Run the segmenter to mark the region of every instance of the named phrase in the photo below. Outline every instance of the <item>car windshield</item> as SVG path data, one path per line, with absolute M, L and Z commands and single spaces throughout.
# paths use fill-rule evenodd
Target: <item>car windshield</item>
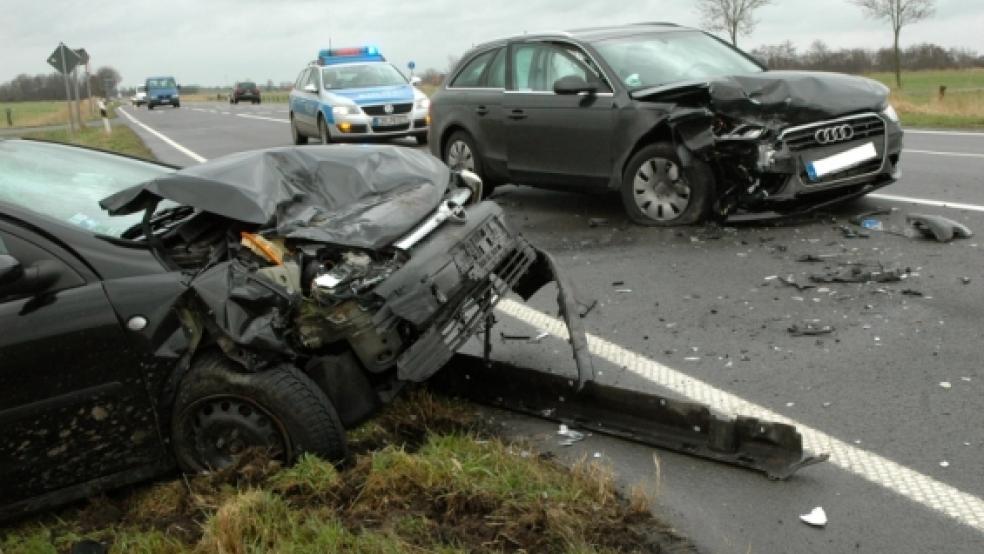
M 176 88 L 175 80 L 172 78 L 158 78 L 156 79 L 147 79 L 147 86 L 152 89 Z
M 595 48 L 614 70 L 623 84 L 629 88 L 657 86 L 682 81 L 700 80 L 727 75 L 756 73 L 763 71 L 758 65 L 719 40 L 698 31 L 683 31 L 646 34 L 602 40 L 594 43 Z
M 323 68 L 323 81 L 326 89 L 337 89 L 360 88 L 380 86 L 394 86 L 407 84 L 406 78 L 394 67 L 387 63 L 374 63 L 370 64 L 344 65 Z
M 142 220 L 142 212 L 123 216 L 111 216 L 98 205 L 101 199 L 134 185 L 155 178 L 171 169 L 122 157 L 84 149 L 29 141 L 0 141 L 0 202 L 8 203 L 93 232 L 119 238 L 124 231 Z

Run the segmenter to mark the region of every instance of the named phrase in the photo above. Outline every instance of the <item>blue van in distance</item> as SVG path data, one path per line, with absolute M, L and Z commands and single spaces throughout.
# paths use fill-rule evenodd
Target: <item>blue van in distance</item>
M 180 101 L 178 89 L 175 79 L 170 76 L 161 76 L 159 77 L 150 77 L 146 79 L 146 101 L 148 109 L 152 109 L 156 106 L 166 105 L 168 104 L 176 108 L 180 107 Z

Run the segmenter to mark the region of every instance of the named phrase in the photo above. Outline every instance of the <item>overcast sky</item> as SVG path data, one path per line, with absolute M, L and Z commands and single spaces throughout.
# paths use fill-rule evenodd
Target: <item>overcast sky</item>
M 695 26 L 700 22 L 690 0 L 634 0 L 630 2 L 559 0 L 377 0 L 372 2 L 348 0 L 143 0 L 139 2 L 98 0 L 1 0 L 0 7 L 0 81 L 6 81 L 21 73 L 36 74 L 51 70 L 44 61 L 60 40 L 74 48 L 85 47 L 91 55 L 93 68 L 109 64 L 121 71 L 126 85 L 133 85 L 150 75 L 174 75 L 181 84 L 227 84 L 238 79 L 293 81 L 300 69 L 331 41 L 334 46 L 373 44 L 402 69 L 411 58 L 420 70 L 429 67 L 445 70 L 450 55 L 459 55 L 477 42 L 529 31 L 556 30 L 595 25 L 660 20 Z M 889 24 L 864 19 L 860 10 L 846 0 L 777 0 L 757 13 L 759 24 L 753 35 L 739 39 L 739 45 L 747 49 L 791 39 L 801 50 L 819 38 L 832 48 L 851 47 L 875 48 L 892 44 Z M 903 30 L 902 45 L 929 42 L 984 52 L 984 0 L 938 0 L 936 16 Z

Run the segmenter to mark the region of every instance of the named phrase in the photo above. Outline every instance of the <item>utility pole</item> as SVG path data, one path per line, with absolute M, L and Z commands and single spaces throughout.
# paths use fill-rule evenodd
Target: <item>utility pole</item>
M 66 100 L 69 117 L 69 135 L 72 136 L 75 132 L 74 123 L 74 119 L 71 102 L 71 95 L 69 85 L 69 73 L 67 63 L 65 56 L 65 51 L 63 43 L 60 43 L 61 65 L 64 78 L 66 95 Z

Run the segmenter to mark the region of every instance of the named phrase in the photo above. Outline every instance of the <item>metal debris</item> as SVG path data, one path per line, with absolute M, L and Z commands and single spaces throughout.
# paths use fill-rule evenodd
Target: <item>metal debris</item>
M 809 284 L 799 284 L 795 279 L 793 275 L 789 275 L 787 276 L 782 276 L 778 277 L 779 281 L 788 286 L 793 287 L 800 291 L 816 288 L 815 285 Z
M 589 227 L 593 228 L 602 226 L 606 226 L 609 224 L 609 220 L 606 218 L 589 218 L 588 223 Z
M 939 242 L 948 242 L 955 238 L 967 238 L 973 236 L 973 232 L 969 228 L 962 224 L 953 220 L 941 216 L 920 214 L 910 214 L 906 216 L 906 223 L 916 230 L 920 232 L 924 237 L 933 239 Z
M 869 233 L 857 231 L 845 225 L 838 226 L 844 238 L 871 238 Z
M 825 527 L 828 521 L 827 516 L 823 508 L 818 506 L 818 507 L 813 508 L 813 510 L 807 514 L 802 514 L 798 517 L 805 523 L 815 527 Z
M 594 299 L 584 310 L 584 311 L 579 314 L 579 317 L 583 319 L 592 311 L 596 308 L 598 304 L 598 299 Z
M 837 283 L 898 282 L 906 278 L 910 272 L 908 269 L 897 268 L 885 269 L 878 263 L 878 269 L 867 270 L 860 264 L 851 264 L 853 265 L 842 266 L 838 269 L 810 276 L 810 280 L 817 283 Z
M 961 283 L 965 285 L 969 284 L 971 282 L 971 278 L 966 276 L 962 277 L 961 278 Z
M 806 262 L 810 263 L 817 262 L 822 262 L 829 258 L 832 258 L 840 255 L 835 253 L 821 254 L 812 254 L 808 253 L 802 255 L 797 258 L 796 262 Z
M 562 437 L 559 442 L 559 446 L 571 446 L 576 443 L 583 440 L 585 438 L 585 434 L 575 430 L 570 429 L 566 424 L 560 424 L 557 434 Z
M 512 341 L 529 341 L 533 338 L 529 335 L 517 335 L 507 334 L 503 332 L 500 332 L 500 337 L 503 342 Z
M 813 336 L 829 334 L 835 330 L 832 325 L 822 323 L 817 320 L 809 320 L 798 323 L 795 323 L 788 328 L 788 332 L 793 336 Z
M 923 295 L 925 294 L 920 291 L 913 289 L 905 289 L 901 291 L 902 296 L 903 295 L 910 296 L 916 296 L 920 297 L 925 296 Z
M 541 331 L 541 332 L 531 339 L 530 340 L 531 343 L 539 344 L 542 340 L 550 335 L 550 333 L 546 331 Z

